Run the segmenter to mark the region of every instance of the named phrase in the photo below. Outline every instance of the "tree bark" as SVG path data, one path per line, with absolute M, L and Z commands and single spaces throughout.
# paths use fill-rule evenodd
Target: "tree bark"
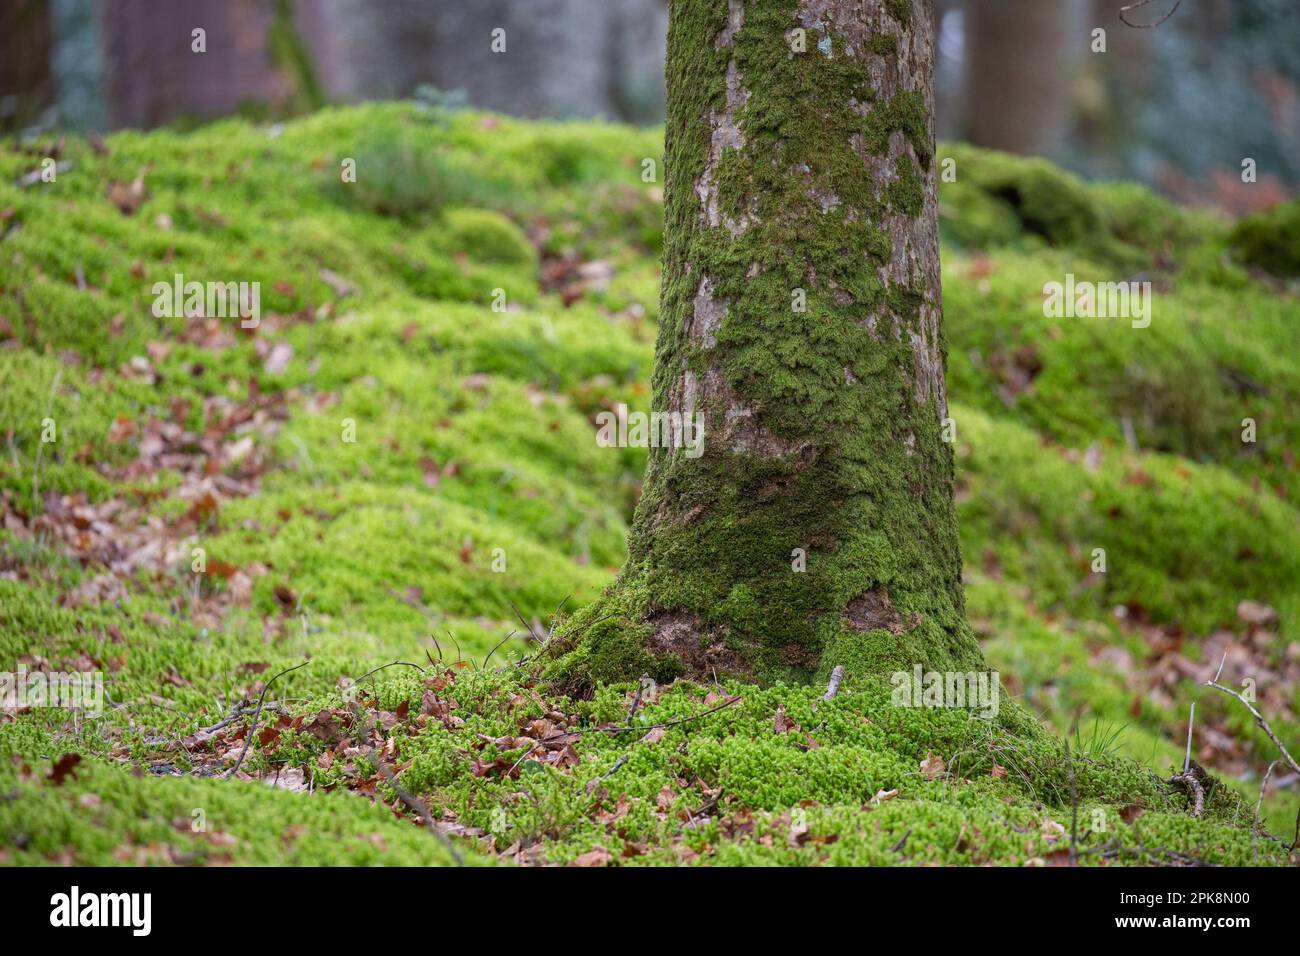
M 909 668 L 977 665 L 981 657 L 965 618 L 954 504 L 952 448 L 941 437 L 947 412 L 941 307 L 933 121 L 934 23 L 930 0 L 671 0 L 667 59 L 666 238 L 652 405 L 653 411 L 702 415 L 703 454 L 695 458 L 684 448 L 654 448 L 631 530 L 628 564 L 602 597 L 569 620 L 554 642 L 550 677 L 575 689 L 648 671 L 660 680 L 730 674 L 758 681 L 823 679 L 840 663 L 850 677 Z

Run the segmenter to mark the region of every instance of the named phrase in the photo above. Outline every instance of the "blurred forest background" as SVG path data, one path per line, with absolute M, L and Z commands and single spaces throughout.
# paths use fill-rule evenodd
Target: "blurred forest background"
M 327 103 L 428 95 L 527 117 L 600 117 L 643 125 L 661 122 L 667 0 L 184 0 L 0 0 L 0 133 L 187 126 L 229 113 L 284 119 Z M 1293 0 L 1184 0 L 1174 15 L 1153 29 L 1134 29 L 1119 20 L 1120 0 L 936 0 L 939 8 L 938 122 L 940 138 L 1049 158 L 1087 177 L 1137 179 L 1187 204 L 1214 206 L 1239 215 L 1294 197 L 1300 182 L 1300 59 L 1300 4 Z M 1158 0 L 1129 15 L 1136 22 L 1153 23 L 1170 10 L 1174 0 Z M 188 35 L 202 25 L 214 55 L 193 56 Z M 1239 171 L 1243 156 L 1257 160 L 1260 182 L 1244 188 Z M 500 57 L 488 47 L 492 29 L 507 30 L 508 54 Z M 1106 31 L 1106 53 L 1093 53 L 1098 26 Z

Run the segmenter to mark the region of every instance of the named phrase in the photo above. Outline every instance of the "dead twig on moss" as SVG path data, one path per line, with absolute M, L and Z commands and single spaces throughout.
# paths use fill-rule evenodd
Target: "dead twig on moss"
M 680 725 L 709 715 L 731 706 L 740 701 L 742 697 L 738 695 L 732 697 L 718 705 L 693 715 L 643 727 L 634 727 L 630 726 L 583 728 L 563 731 L 538 740 L 542 743 L 570 736 L 578 736 L 591 732 L 619 733 L 628 732 L 646 732 L 656 729 Z
M 831 672 L 827 690 L 823 697 L 823 701 L 830 702 L 837 694 L 844 675 L 844 669 L 842 665 L 836 665 Z
M 437 824 L 426 804 L 404 788 L 383 761 L 381 747 L 370 747 L 377 768 L 402 803 L 420 816 L 426 828 L 449 852 L 457 866 L 465 866 L 464 857 L 450 839 L 437 828 Z M 373 715 L 368 715 L 362 712 L 359 702 L 352 701 L 349 708 L 354 718 L 353 727 L 357 729 L 350 736 L 358 748 L 371 746 L 367 740 L 375 725 Z
M 279 677 L 306 666 L 311 660 L 306 660 L 294 666 L 281 671 L 271 677 L 263 687 L 254 714 L 252 724 L 245 738 L 244 745 L 234 765 L 227 774 L 227 778 L 232 777 L 239 769 L 247 753 L 256 730 L 267 692 L 269 688 Z
M 486 669 L 488 662 L 495 653 L 518 632 L 513 630 L 487 653 L 483 661 L 482 668 Z
M 1160 25 L 1172 17 L 1181 4 L 1182 0 L 1176 0 L 1172 8 L 1161 18 L 1151 23 L 1145 24 L 1132 22 L 1124 16 L 1128 11 L 1139 9 L 1150 4 L 1153 0 L 1137 0 L 1137 2 L 1131 3 L 1121 8 L 1118 13 L 1119 19 L 1129 27 L 1140 29 L 1150 29 Z
M 649 674 L 642 674 L 638 681 L 637 688 L 632 701 L 628 709 L 625 720 L 626 724 L 631 724 L 640 705 L 645 686 L 650 679 Z
M 1257 723 L 1264 731 L 1280 752 L 1283 758 L 1296 773 L 1300 775 L 1300 766 L 1282 743 L 1271 727 L 1255 707 L 1238 692 L 1217 682 L 1217 679 L 1223 668 L 1223 661 L 1226 661 L 1227 652 L 1226 649 L 1215 679 L 1206 681 L 1203 685 L 1235 698 L 1245 706 Z
M 1262 780 L 1261 787 L 1254 813 L 1252 824 L 1252 857 L 1257 859 L 1258 851 L 1259 820 L 1262 804 L 1269 781 L 1277 765 L 1283 761 L 1279 758 L 1270 763 Z M 1297 823 L 1300 824 L 1300 816 Z
M 417 664 L 403 661 L 393 661 L 374 668 L 367 672 L 353 682 L 354 686 L 372 675 L 389 667 L 396 666 L 406 666 L 414 668 L 418 670 L 422 673 L 426 673 L 425 668 Z
M 1074 762 L 1069 742 L 1070 733 L 1077 733 L 1079 716 L 1076 712 L 1074 725 L 1064 738 L 1064 748 L 1068 768 L 1071 804 L 1071 820 L 1069 862 L 1070 867 L 1077 866 L 1078 859 L 1077 840 L 1078 800 Z

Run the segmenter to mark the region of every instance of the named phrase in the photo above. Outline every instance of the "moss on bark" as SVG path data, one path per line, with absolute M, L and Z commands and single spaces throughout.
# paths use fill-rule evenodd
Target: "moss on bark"
M 965 620 L 954 510 L 952 448 L 942 438 L 945 403 L 932 116 L 933 25 L 925 2 L 673 0 L 669 30 L 665 253 L 653 409 L 704 416 L 704 454 L 693 459 L 679 449 L 653 449 L 629 541 L 629 562 L 603 598 L 571 620 L 555 641 L 551 676 L 572 686 L 651 672 L 662 678 L 728 673 L 760 680 L 807 680 L 840 662 L 857 675 L 912 667 L 975 667 L 981 656 Z

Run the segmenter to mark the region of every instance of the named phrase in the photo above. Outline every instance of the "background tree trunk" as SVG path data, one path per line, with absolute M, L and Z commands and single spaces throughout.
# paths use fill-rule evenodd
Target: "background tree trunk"
M 12 134 L 35 121 L 54 101 L 55 93 L 50 65 L 52 41 L 51 19 L 48 0 L 11 0 L 0 6 L 0 133 Z
M 807 679 L 842 662 L 851 676 L 923 666 L 976 666 L 981 658 L 964 616 L 950 446 L 941 439 L 945 394 L 933 126 L 934 15 L 929 0 L 672 0 L 667 63 L 666 241 L 652 408 L 704 416 L 704 455 L 693 459 L 682 449 L 654 449 L 630 536 L 628 565 L 603 597 L 573 618 L 558 639 L 552 675 L 573 685 L 638 675 Z M 803 30 L 805 53 L 792 50 Z
M 1070 97 L 1074 68 L 1089 43 L 1083 13 L 1078 0 L 976 0 L 967 4 L 965 122 L 968 139 L 977 145 L 1023 154 L 1051 154 L 1061 143 L 1071 118 Z M 1124 28 L 1117 22 L 1104 24 L 1110 33 Z
M 663 0 L 476 0 L 472 2 L 430 2 L 426 0 L 320 0 L 340 41 L 347 77 L 343 92 L 350 98 L 409 96 L 422 84 L 464 90 L 473 106 L 526 116 L 605 116 L 641 122 L 662 119 Z M 492 51 L 492 30 L 505 29 L 506 51 Z
M 110 122 L 113 127 L 155 127 L 182 117 L 203 118 L 226 115 L 248 105 L 259 104 L 274 114 L 299 112 L 319 104 L 321 98 L 307 45 L 299 39 L 290 0 L 188 0 L 184 4 L 157 0 L 98 0 L 97 8 L 107 67 L 106 87 Z M 193 51 L 191 33 L 196 27 L 206 30 L 206 53 Z

